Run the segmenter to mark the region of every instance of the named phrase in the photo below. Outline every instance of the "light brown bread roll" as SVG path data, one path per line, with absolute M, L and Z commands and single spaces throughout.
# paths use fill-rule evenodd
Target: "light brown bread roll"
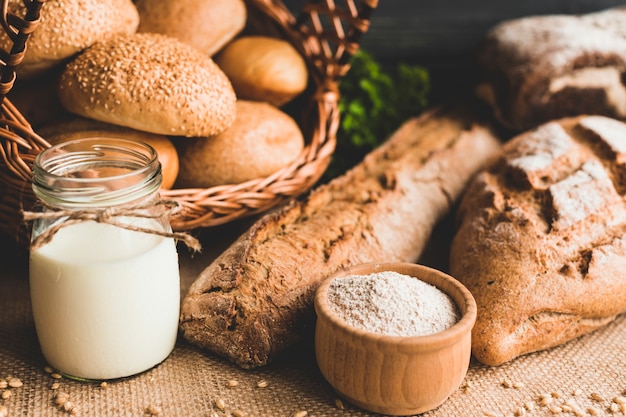
M 202 272 L 190 288 L 183 301 L 180 326 L 185 338 L 194 344 L 223 356 L 245 368 L 253 368 L 267 364 L 313 329 L 313 295 L 322 279 L 340 268 L 363 262 L 416 261 L 429 238 L 434 225 L 447 214 L 471 177 L 501 145 L 487 127 L 469 115 L 441 108 L 406 122 L 387 142 L 367 156 L 363 162 L 345 174 L 314 190 L 304 199 L 297 201 L 278 211 L 264 216 Z
M 478 58 L 484 78 L 477 89 L 478 95 L 491 105 L 498 119 L 509 128 L 522 131 L 554 119 L 585 114 L 597 114 L 626 119 L 626 88 L 623 82 L 623 75 L 626 70 L 626 8 L 621 7 L 582 15 L 559 15 L 533 16 L 502 22 L 488 32 L 480 48 Z
M 175 142 L 182 161 L 176 187 L 203 188 L 226 184 L 240 183 L 269 175 L 297 159 L 304 147 L 304 138 L 298 125 L 289 115 L 267 103 L 237 100 L 237 116 L 232 126 L 222 133 L 213 137 L 184 139 Z
M 221 133 L 234 122 L 236 110 L 235 105 L 236 97 L 229 80 L 210 57 L 192 47 L 166 35 L 143 33 L 121 35 L 93 45 L 70 62 L 61 75 L 59 93 L 60 102 L 67 110 L 81 116 L 157 134 L 181 136 L 211 136 Z
M 458 228 L 451 245 L 450 272 L 470 289 L 477 302 L 478 315 L 472 336 L 473 355 L 487 365 L 499 365 L 524 354 L 554 347 L 607 324 L 626 309 L 626 233 L 626 164 L 626 124 L 601 116 L 583 116 L 550 122 L 520 135 L 504 145 L 501 155 L 474 179 L 462 199 L 458 213 Z
M 140 16 L 140 21 L 137 32 L 145 32 L 160 33 L 174 37 L 190 45 L 211 56 L 219 50 L 237 35 L 245 26 L 247 15 L 247 10 L 243 0 L 136 0 L 135 4 Z
M 280 107 L 290 101 L 305 90 L 308 80 L 308 72 L 305 60 L 293 46 L 285 40 L 263 36 L 242 36 L 230 43 L 215 57 L 215 61 L 230 79 L 239 98 L 249 100 L 264 101 Z
M 136 32 L 139 22 L 139 16 L 135 6 L 131 0 L 47 0 L 42 8 L 40 22 L 37 28 L 28 38 L 24 59 L 17 69 L 18 79 L 28 79 L 41 75 L 50 69 L 64 62 L 97 41 L 101 41 L 118 34 L 130 34 Z M 8 11 L 22 17 L 26 11 L 23 0 L 10 0 L 8 4 Z M 2 48 L 8 51 L 11 44 L 5 30 L 0 30 L 0 44 Z
M 178 174 L 179 166 L 179 158 L 175 147 L 171 140 L 166 136 L 149 133 L 80 117 L 74 117 L 63 121 L 44 126 L 37 132 L 52 144 L 64 142 L 76 139 L 100 137 L 109 138 L 119 138 L 140 141 L 148 144 L 155 149 L 162 167 L 162 175 L 163 179 L 161 187 L 166 190 L 173 186 Z

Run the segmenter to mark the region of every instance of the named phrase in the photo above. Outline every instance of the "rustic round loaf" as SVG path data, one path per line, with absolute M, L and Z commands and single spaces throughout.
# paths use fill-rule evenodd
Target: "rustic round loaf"
M 457 210 L 458 227 L 450 248 L 450 273 L 467 286 L 477 301 L 478 315 L 472 335 L 473 355 L 486 365 L 499 365 L 521 355 L 553 347 L 601 327 L 626 310 L 626 233 L 626 200 L 625 196 L 626 124 L 603 116 L 582 116 L 552 121 L 521 134 L 504 144 L 502 152 L 472 180 Z
M 101 41 L 117 34 L 128 34 L 136 32 L 139 22 L 139 16 L 136 8 L 131 0 L 48 0 L 42 8 L 40 22 L 37 28 L 29 37 L 25 54 L 22 63 L 18 66 L 17 71 L 20 79 L 33 78 L 58 65 L 77 53 L 83 50 L 97 41 Z M 22 17 L 26 11 L 23 0 L 10 0 L 8 6 L 8 11 Z M 0 33 L 1 47 L 8 51 L 11 43 L 6 33 L 3 29 Z
M 263 36 L 242 36 L 227 45 L 220 53 L 215 56 L 215 61 L 230 79 L 238 97 L 247 100 L 265 101 L 277 106 L 282 106 L 304 91 L 308 81 L 308 74 L 306 63 L 303 58 L 290 43 L 285 40 Z
M 180 187 L 202 188 L 225 184 L 239 183 L 269 175 L 297 159 L 304 146 L 303 135 L 297 123 L 288 115 L 274 106 L 267 103 L 239 100 L 237 104 L 237 117 L 233 125 L 223 133 L 214 137 L 187 139 L 175 142 L 178 150 L 181 162 L 177 184 Z
M 38 133 L 52 144 L 70 141 L 75 139 L 100 137 L 105 138 L 118 138 L 127 139 L 144 142 L 153 147 L 157 152 L 159 161 L 162 167 L 162 176 L 163 178 L 161 188 L 166 189 L 170 189 L 173 185 L 178 174 L 179 166 L 179 160 L 177 152 L 171 140 L 166 136 L 136 130 L 90 119 L 79 117 L 76 117 L 42 127 Z
M 237 35 L 245 26 L 247 15 L 247 10 L 243 0 L 208 0 L 203 1 L 189 0 L 137 0 L 135 4 L 140 16 L 140 21 L 137 32 L 145 32 L 160 33 L 174 37 L 194 47 L 211 56 Z
M 69 63 L 61 75 L 59 90 L 59 97 L 62 105 L 71 112 L 81 116 L 158 134 L 181 136 L 211 136 L 222 132 L 234 122 L 236 109 L 236 97 L 230 81 L 210 57 L 194 48 L 166 35 L 146 33 L 136 33 L 129 35 L 120 35 L 105 41 L 94 44 Z

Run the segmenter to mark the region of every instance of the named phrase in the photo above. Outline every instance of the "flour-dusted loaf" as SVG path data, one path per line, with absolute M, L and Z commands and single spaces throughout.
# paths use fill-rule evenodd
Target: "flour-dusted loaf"
M 500 148 L 500 143 L 488 127 L 470 116 L 445 109 L 438 109 L 405 123 L 380 147 L 367 156 L 363 162 L 342 176 L 313 190 L 306 198 L 295 201 L 278 211 L 265 215 L 203 271 L 192 285 L 183 300 L 180 327 L 185 338 L 194 344 L 226 357 L 246 369 L 265 365 L 312 330 L 314 292 L 323 278 L 343 267 L 365 262 L 416 261 L 437 222 L 448 213 L 471 177 Z
M 585 114 L 597 114 L 619 118 L 626 118 L 626 89 L 623 83 L 623 75 L 626 71 L 626 8 L 622 7 L 581 15 L 555 15 L 526 17 L 502 22 L 488 32 L 479 51 L 478 59 L 484 75 L 484 82 L 479 85 L 477 91 L 480 96 L 490 103 L 500 121 L 510 128 L 522 131 L 554 119 Z
M 458 228 L 451 244 L 450 272 L 470 289 L 478 304 L 478 318 L 472 334 L 473 355 L 487 365 L 499 365 L 520 355 L 553 347 L 605 325 L 626 310 L 626 140 L 626 124 L 603 116 L 582 116 L 553 121 L 519 135 L 505 144 L 499 157 L 475 177 L 462 199 L 458 212 Z

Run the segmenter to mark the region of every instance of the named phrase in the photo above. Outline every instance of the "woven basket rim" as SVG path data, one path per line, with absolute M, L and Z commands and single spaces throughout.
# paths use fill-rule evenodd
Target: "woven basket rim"
M 307 0 L 297 19 L 280 0 L 244 0 L 249 10 L 258 13 L 302 54 L 309 67 L 310 90 L 305 114 L 314 117 L 299 121 L 304 130 L 305 146 L 297 159 L 270 175 L 237 184 L 228 184 L 205 188 L 174 188 L 160 190 L 163 198 L 176 200 L 182 208 L 170 220 L 174 230 L 191 230 L 219 225 L 267 211 L 305 193 L 320 179 L 328 166 L 335 148 L 339 119 L 338 103 L 339 99 L 338 80 L 348 71 L 350 58 L 357 51 L 360 37 L 369 27 L 369 15 L 377 5 L 377 0 L 361 1 L 345 0 L 345 6 L 340 8 L 337 4 Z M 14 70 L 24 54 L 18 52 L 15 57 L 9 53 L 2 61 L 11 63 L 1 68 L 4 77 L 9 70 L 13 76 L 11 83 L 0 87 L 4 128 L 0 128 L 1 148 L 0 181 L 16 189 L 13 194 L 29 195 L 32 164 L 37 153 L 50 146 L 44 138 L 40 137 L 5 95 L 10 91 L 15 77 Z M 14 24 L 26 32 L 23 49 L 27 38 L 39 22 L 39 15 L 31 22 L 21 23 L 11 16 L 4 16 L 4 30 Z M 14 205 L 18 198 L 14 196 L 0 201 L 0 205 Z M 24 207 L 0 207 L 0 210 L 18 211 Z M 36 0 L 32 3 L 44 3 L 46 0 Z M 12 128 L 5 128 L 10 121 Z

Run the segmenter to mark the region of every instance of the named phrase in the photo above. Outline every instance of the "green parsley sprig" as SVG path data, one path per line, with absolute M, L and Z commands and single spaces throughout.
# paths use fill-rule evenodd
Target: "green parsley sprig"
M 430 88 L 430 80 L 428 71 L 422 67 L 397 62 L 394 74 L 387 72 L 379 62 L 369 53 L 361 50 L 352 57 L 350 69 L 340 82 L 339 86 L 341 95 L 339 103 L 340 117 L 340 124 L 337 134 L 337 147 L 330 164 L 324 176 L 326 180 L 330 179 L 341 174 L 361 161 L 365 155 L 382 143 L 407 119 L 420 113 L 427 107 Z

